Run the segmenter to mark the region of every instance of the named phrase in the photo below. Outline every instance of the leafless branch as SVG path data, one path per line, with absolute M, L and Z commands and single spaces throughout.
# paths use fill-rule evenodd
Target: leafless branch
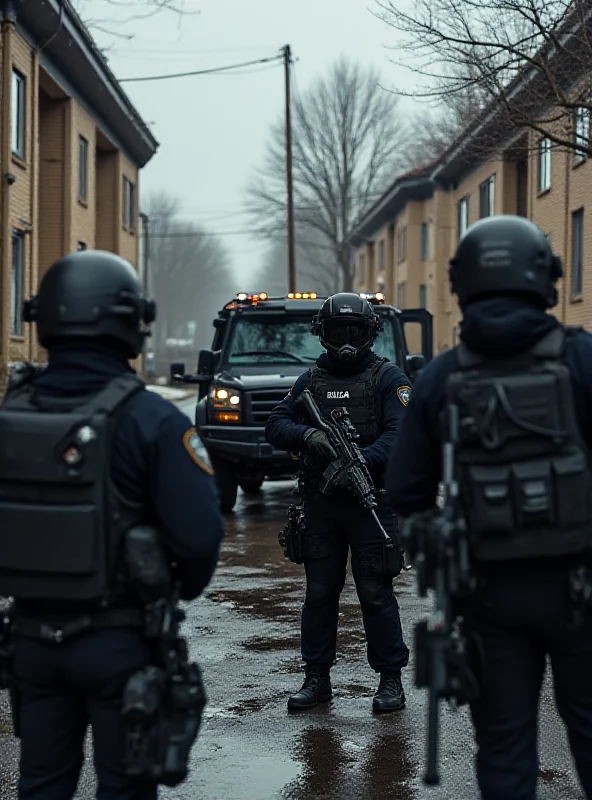
M 396 33 L 393 48 L 406 56 L 394 62 L 402 69 L 408 68 L 418 81 L 414 85 L 398 86 L 394 90 L 399 94 L 435 100 L 448 104 L 471 92 L 478 98 L 481 113 L 485 106 L 493 112 L 497 126 L 486 146 L 492 146 L 497 137 L 510 137 L 526 129 L 549 138 L 554 147 L 591 155 L 589 121 L 592 111 L 592 0 L 427 0 L 411 0 L 403 6 L 395 0 L 375 0 L 377 16 L 392 27 Z M 586 111 L 587 126 L 583 136 L 574 136 L 574 113 L 578 108 Z
M 332 68 L 327 76 L 319 80 L 304 94 L 295 91 L 293 110 L 293 171 L 295 214 L 301 258 L 308 258 L 318 265 L 315 274 L 318 278 L 320 265 L 327 274 L 333 291 L 340 287 L 346 290 L 353 289 L 355 278 L 349 245 L 352 227 L 361 214 L 405 163 L 404 143 L 405 128 L 397 113 L 397 97 L 380 89 L 378 72 L 365 69 L 342 58 Z M 254 233 L 268 237 L 273 241 L 278 229 L 286 227 L 286 155 L 284 122 L 280 119 L 273 128 L 264 164 L 249 186 L 247 206 L 254 224 Z
M 79 14 L 90 31 L 114 38 L 129 40 L 134 38 L 137 32 L 133 29 L 137 24 L 162 12 L 169 12 L 181 17 L 191 16 L 201 13 L 198 9 L 186 8 L 186 0 L 70 0 L 74 8 Z

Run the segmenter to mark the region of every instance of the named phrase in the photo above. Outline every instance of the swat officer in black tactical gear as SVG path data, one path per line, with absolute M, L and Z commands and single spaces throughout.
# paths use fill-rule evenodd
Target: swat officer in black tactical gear
M 380 321 L 367 300 L 355 294 L 339 293 L 327 299 L 313 322 L 313 331 L 326 349 L 311 369 L 299 377 L 289 394 L 272 412 L 266 427 L 267 438 L 275 447 L 300 453 L 300 487 L 304 502 L 306 524 L 303 551 L 307 585 L 301 625 L 303 659 L 306 664 L 306 678 L 300 691 L 289 698 L 288 709 L 309 709 L 332 698 L 330 670 L 335 660 L 340 595 L 345 583 L 348 552 L 351 548 L 352 571 L 363 615 L 369 664 L 382 677 L 372 705 L 376 712 L 389 712 L 404 708 L 405 701 L 400 672 L 408 664 L 408 650 L 403 640 L 397 601 L 393 593 L 393 579 L 402 570 L 402 553 L 399 547 L 395 518 L 381 490 L 383 475 L 410 392 L 409 380 L 397 366 L 374 354 L 371 349 L 380 329 Z M 295 403 L 305 388 L 310 390 L 324 418 L 330 420 L 331 409 L 345 406 L 359 435 L 358 442 L 378 491 L 378 515 L 385 530 L 396 543 L 396 563 L 385 558 L 385 535 L 366 508 L 361 507 L 351 494 L 346 470 L 340 474 L 331 496 L 319 493 L 318 482 L 321 474 L 336 455 L 325 433 L 311 427 Z
M 543 232 L 527 219 L 514 216 L 494 216 L 475 223 L 466 231 L 450 264 L 450 284 L 463 312 L 459 345 L 431 362 L 419 375 L 387 472 L 388 493 L 400 519 L 435 508 L 438 491 L 443 437 L 438 421 L 451 413 L 458 421 L 453 463 L 459 488 L 458 513 L 467 529 L 476 590 L 460 607 L 470 654 L 469 665 L 479 683 L 478 697 L 470 704 L 478 749 L 476 765 L 479 786 L 483 800 L 535 800 L 537 780 L 537 715 L 540 691 L 548 655 L 552 666 L 557 707 L 566 726 L 577 771 L 587 798 L 592 798 L 592 627 L 590 555 L 592 543 L 592 335 L 563 325 L 546 311 L 557 304 L 557 282 L 563 271 Z
M 127 581 L 132 571 L 150 570 L 152 555 L 146 533 L 156 528 L 182 600 L 195 599 L 211 580 L 224 530 L 209 460 L 189 419 L 170 403 L 146 389 L 127 361 L 138 356 L 155 315 L 154 304 L 144 299 L 137 275 L 128 262 L 111 253 L 91 250 L 61 257 L 43 276 L 38 295 L 25 304 L 25 319 L 36 324 L 39 341 L 50 353 L 45 370 L 25 365 L 13 376 L 0 410 L 0 595 L 14 597 L 12 678 L 13 719 L 21 742 L 19 800 L 65 800 L 74 796 L 83 759 L 83 744 L 88 724 L 92 725 L 98 794 L 103 800 L 153 800 L 157 795 L 157 780 L 143 779 L 126 760 L 126 730 L 122 716 L 124 690 L 130 719 L 141 720 L 147 700 L 142 696 L 143 676 L 159 677 L 151 665 L 159 663 L 158 642 L 146 639 L 147 623 L 143 603 Z M 131 531 L 142 548 L 137 563 L 123 562 Z M 183 684 L 191 702 L 200 686 Z M 178 753 L 191 744 L 180 737 Z M 158 603 L 149 606 L 156 615 Z

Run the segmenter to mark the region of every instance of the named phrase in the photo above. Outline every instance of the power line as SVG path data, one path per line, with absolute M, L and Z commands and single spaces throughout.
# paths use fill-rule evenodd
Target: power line
M 118 82 L 141 82 L 170 79 L 218 73 L 250 66 L 269 63 L 275 61 L 279 62 L 284 57 L 280 54 L 275 56 L 239 63 L 201 70 L 171 74 L 164 74 L 149 76 L 126 78 L 120 78 Z

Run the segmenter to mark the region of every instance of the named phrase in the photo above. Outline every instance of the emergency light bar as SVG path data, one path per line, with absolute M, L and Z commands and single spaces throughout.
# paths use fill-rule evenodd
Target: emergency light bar
M 225 305 L 225 310 L 230 310 L 235 308 L 239 305 L 255 305 L 259 302 L 268 300 L 268 293 L 263 292 L 256 294 L 242 292 L 237 294 L 236 298 Z
M 360 297 L 365 299 L 372 304 L 385 304 L 385 297 L 384 293 L 380 292 L 375 293 L 361 292 Z
M 303 293 L 299 292 L 293 293 L 292 292 L 287 295 L 287 299 L 306 299 L 304 300 L 313 299 L 317 299 L 317 293 L 313 292 L 307 292 Z

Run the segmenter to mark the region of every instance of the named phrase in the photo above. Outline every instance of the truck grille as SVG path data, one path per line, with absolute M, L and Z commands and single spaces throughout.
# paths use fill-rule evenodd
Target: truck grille
M 250 418 L 251 424 L 255 426 L 265 426 L 266 423 L 272 411 L 278 403 L 286 397 L 287 393 L 287 389 L 272 389 L 270 390 L 254 390 L 248 393 L 249 398 Z

